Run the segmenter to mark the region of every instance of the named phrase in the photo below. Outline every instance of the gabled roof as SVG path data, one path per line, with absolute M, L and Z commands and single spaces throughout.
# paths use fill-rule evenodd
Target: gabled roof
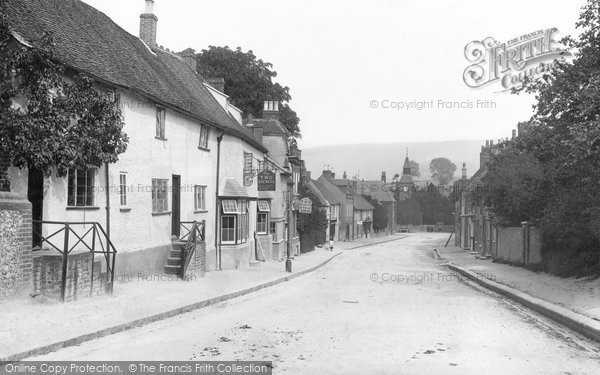
M 307 182 L 307 186 L 314 196 L 318 199 L 321 206 L 330 206 L 330 204 L 328 200 L 327 200 L 325 196 L 317 186 L 315 181 L 314 180 L 310 180 Z
M 320 176 L 315 182 L 316 185 L 330 203 L 331 204 L 347 204 L 346 198 L 346 194 L 340 190 L 334 185 L 326 178 L 324 176 Z
M 67 66 L 77 71 L 81 71 L 102 82 L 121 88 L 128 89 L 162 105 L 170 107 L 187 114 L 204 123 L 215 126 L 243 139 L 264 152 L 267 151 L 259 140 L 229 116 L 204 85 L 202 80 L 180 57 L 157 48 L 152 50 L 137 37 L 128 33 L 103 13 L 79 0 L 9 0 L 6 5 L 7 18 L 11 30 L 32 45 L 47 31 L 53 35 L 55 43 L 54 52 L 57 59 Z
M 487 165 L 485 165 L 479 169 L 471 178 L 467 180 L 466 189 L 471 189 L 482 184 L 482 179 L 487 175 L 488 171 Z
M 381 203 L 388 202 L 395 202 L 394 194 L 390 185 L 380 180 L 375 181 L 357 181 L 357 191 L 361 194 L 370 196 L 376 199 Z
M 223 184 L 223 187 L 219 195 L 221 197 L 225 197 L 234 198 L 238 197 L 241 198 L 245 198 L 249 197 L 247 191 L 242 187 L 238 181 L 232 178 L 226 178 Z
M 354 207 L 358 210 L 374 210 L 374 208 L 361 194 L 355 193 L 354 196 Z
M 244 124 L 248 125 L 253 124 L 251 125 L 262 127 L 264 135 L 275 135 L 290 136 L 291 134 L 279 120 L 275 119 L 252 119 L 250 120 L 245 120 Z

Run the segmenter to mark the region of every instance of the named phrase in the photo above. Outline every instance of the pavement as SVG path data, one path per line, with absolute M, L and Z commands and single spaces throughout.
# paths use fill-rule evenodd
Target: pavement
M 117 280 L 113 294 L 83 299 L 65 304 L 43 298 L 25 298 L 0 301 L 0 361 L 13 361 L 49 352 L 147 324 L 211 305 L 284 282 L 320 267 L 345 250 L 398 239 L 404 236 L 398 235 L 375 237 L 348 242 L 336 243 L 332 252 L 318 247 L 315 251 L 296 257 L 293 261 L 293 274 L 285 273 L 285 263 L 274 261 L 260 263 L 259 267 L 245 268 L 238 270 L 207 273 L 205 277 L 192 277 L 186 281 L 177 280 L 151 281 L 131 279 Z
M 325 265 L 294 280 L 204 308 L 37 357 L 32 360 L 167 360 L 273 360 L 275 374 L 433 374 L 597 374 L 600 360 L 600 345 L 502 296 L 471 285 L 443 266 L 432 254 L 442 235 L 416 232 L 399 240 L 343 252 Z
M 469 252 L 455 246 L 443 247 L 447 238 L 438 243 L 436 247 L 440 257 L 449 263 L 449 267 L 485 287 L 515 300 L 551 318 L 600 342 L 600 279 L 593 280 L 588 278 L 562 278 L 542 272 L 535 272 L 521 267 L 498 263 L 490 259 L 478 259 Z

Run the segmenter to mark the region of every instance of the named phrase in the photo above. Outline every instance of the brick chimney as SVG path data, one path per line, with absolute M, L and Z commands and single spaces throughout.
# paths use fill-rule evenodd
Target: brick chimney
M 225 92 L 225 81 L 224 77 L 206 77 L 205 80 L 208 84 L 217 90 L 223 93 Z
M 384 184 L 385 183 L 387 182 L 386 173 L 387 172 L 383 171 L 381 176 L 381 180 Z
M 493 144 L 493 141 L 487 140 L 486 141 L 486 145 L 481 147 L 483 148 L 482 149 L 480 155 L 480 168 L 484 168 L 490 161 L 492 152 L 491 153 L 491 148 Z
M 262 141 L 264 132 L 264 130 L 261 126 L 254 123 L 253 122 L 253 116 L 250 114 L 248 114 L 246 122 L 246 127 L 253 132 L 253 133 L 258 139 Z
M 467 170 L 466 163 L 463 163 L 462 170 L 462 179 L 467 179 Z
M 347 178 L 347 174 L 345 170 L 343 173 L 343 179 L 346 180 Z
M 333 181 L 335 178 L 335 173 L 334 173 L 330 170 L 324 170 L 322 174 L 328 180 L 333 182 Z
M 148 46 L 152 48 L 157 47 L 157 25 L 158 19 L 154 12 L 154 0 L 145 0 L 146 7 L 144 13 L 140 15 L 140 39 L 145 42 Z
M 184 60 L 188 66 L 194 70 L 194 72 L 197 72 L 197 61 L 196 52 L 193 48 L 189 48 L 177 54 Z
M 266 101 L 264 102 L 263 115 L 263 119 L 273 119 L 278 120 L 279 118 L 279 102 L 275 101 Z

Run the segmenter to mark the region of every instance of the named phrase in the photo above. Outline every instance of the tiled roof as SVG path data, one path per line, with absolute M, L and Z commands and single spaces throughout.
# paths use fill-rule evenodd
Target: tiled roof
M 364 195 L 368 195 L 376 199 L 380 202 L 395 202 L 394 194 L 390 185 L 379 180 L 377 181 L 357 181 L 357 190 L 360 194 Z
M 478 170 L 471 178 L 467 180 L 466 188 L 468 189 L 472 189 L 482 184 L 482 180 L 488 173 L 488 169 L 486 165 L 485 165 L 479 169 Z
M 323 193 L 321 191 L 317 186 L 315 181 L 311 180 L 307 182 L 307 185 L 310 190 L 319 201 L 322 207 L 323 206 L 329 206 L 330 204 Z
M 323 194 L 327 200 L 332 204 L 346 204 L 346 194 L 339 189 L 323 176 L 320 176 L 315 182 L 315 184 Z
M 354 207 L 358 210 L 373 210 L 374 208 L 361 194 L 355 193 L 354 196 Z
M 168 106 L 188 114 L 200 121 L 225 130 L 234 135 L 244 139 L 262 151 L 267 151 L 259 140 L 229 116 L 204 85 L 200 77 L 178 56 L 159 49 L 150 50 L 139 38 L 128 33 L 100 11 L 78 0 L 10 0 L 7 4 L 7 15 L 11 30 L 30 43 L 34 43 L 46 32 L 52 33 L 56 44 L 54 50 L 56 58 L 64 64 L 76 70 L 84 72 L 99 80 L 114 86 L 131 90 L 157 103 Z
M 245 124 L 250 125 L 248 124 L 253 124 L 254 126 L 258 126 L 262 128 L 264 134 L 279 134 L 288 136 L 290 133 L 280 121 L 275 119 L 253 119 L 251 120 L 245 120 Z
M 220 197 L 241 197 L 239 198 L 249 197 L 247 191 L 242 187 L 238 181 L 232 178 L 226 178 L 223 184 L 223 188 L 220 193 Z

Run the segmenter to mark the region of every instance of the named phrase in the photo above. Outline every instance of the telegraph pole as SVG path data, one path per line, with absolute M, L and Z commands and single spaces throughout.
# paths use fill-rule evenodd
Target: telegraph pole
M 288 180 L 287 209 L 286 207 L 287 224 L 288 222 L 287 229 L 287 254 L 285 266 L 286 272 L 292 273 L 291 247 L 291 243 L 292 215 L 291 216 L 292 196 L 293 191 L 290 186 L 294 184 Z

